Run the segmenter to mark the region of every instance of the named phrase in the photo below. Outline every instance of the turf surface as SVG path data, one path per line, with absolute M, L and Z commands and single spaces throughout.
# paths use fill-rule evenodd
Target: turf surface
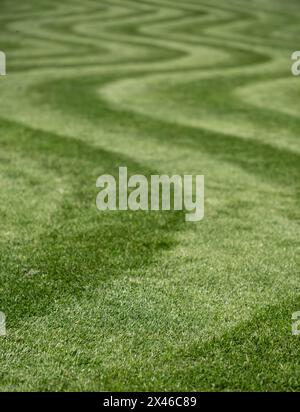
M 291 315 L 300 309 L 298 203 L 300 169 L 299 118 L 300 79 L 291 76 L 291 53 L 300 47 L 300 2 L 296 0 L 186 0 L 71 0 L 28 0 L 0 0 L 0 47 L 7 55 L 7 76 L 0 76 L 0 229 L 0 309 L 7 315 L 7 337 L 0 337 L 0 390 L 68 390 L 174 390 L 259 390 L 300 390 L 300 337 L 291 335 Z M 99 212 L 95 207 L 97 177 L 104 173 L 117 175 L 119 166 L 128 166 L 129 174 L 204 174 L 206 180 L 205 219 L 195 224 L 185 223 L 183 213 L 161 212 Z

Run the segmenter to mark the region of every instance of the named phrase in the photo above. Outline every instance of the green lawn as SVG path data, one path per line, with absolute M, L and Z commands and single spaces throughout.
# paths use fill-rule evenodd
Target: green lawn
M 0 47 L 7 55 L 7 76 L 0 76 L 0 308 L 7 316 L 7 336 L 0 338 L 0 391 L 107 391 L 164 390 L 181 391 L 300 390 L 300 337 L 291 334 L 292 313 L 300 310 L 299 255 L 300 97 L 300 78 L 291 75 L 291 53 L 300 49 L 300 0 L 280 0 L 62 0 L 0 0 Z M 99 212 L 96 207 L 96 180 L 100 174 L 118 175 L 118 166 L 127 166 L 130 174 L 205 174 L 205 218 L 198 223 L 185 223 L 184 212 Z

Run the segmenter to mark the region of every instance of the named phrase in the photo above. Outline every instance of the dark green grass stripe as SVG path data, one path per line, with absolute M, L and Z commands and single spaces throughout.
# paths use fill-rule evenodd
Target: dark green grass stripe
M 95 94 L 94 90 L 99 88 L 99 79 L 88 78 L 72 80 L 64 79 L 55 83 L 43 84 L 37 88 L 42 99 L 47 94 L 47 100 L 55 107 L 59 107 L 63 110 L 87 118 L 96 125 L 101 124 L 101 127 L 110 126 L 115 123 L 116 114 L 118 118 L 117 126 L 130 129 L 134 124 L 142 135 L 145 131 L 147 137 L 160 141 L 168 142 L 171 148 L 174 144 L 192 148 L 209 154 L 220 160 L 236 165 L 264 180 L 282 184 L 295 189 L 299 189 L 300 168 L 299 170 L 300 158 L 299 154 L 280 148 L 274 147 L 261 141 L 256 140 L 244 139 L 224 133 L 220 134 L 201 128 L 182 126 L 156 119 L 152 119 L 142 115 L 122 110 L 112 109 Z
M 23 244 L 17 248 L 17 254 L 26 256 L 26 262 L 20 260 L 8 251 L 16 247 L 15 243 L 7 245 L 7 250 L 2 250 L 2 266 L 4 270 L 1 280 L 0 307 L 5 307 L 15 327 L 21 321 L 23 316 L 38 316 L 47 313 L 52 302 L 62 301 L 71 295 L 79 297 L 92 291 L 108 279 L 131 271 L 138 272 L 158 259 L 161 252 L 174 245 L 173 233 L 183 227 L 184 216 L 180 213 L 139 213 L 125 212 L 101 213 L 97 211 L 95 201 L 97 192 L 95 185 L 97 177 L 102 173 L 116 175 L 120 165 L 126 165 L 132 173 L 150 174 L 154 172 L 126 157 L 95 148 L 84 142 L 21 126 L 2 120 L 1 150 L 13 150 L 19 154 L 36 162 L 41 174 L 48 169 L 55 172 L 70 189 L 70 194 L 65 196 L 60 208 L 53 217 L 50 224 L 46 224 L 38 238 L 34 234 L 35 227 L 27 227 L 32 233 L 32 242 Z M 33 279 L 23 274 L 30 268 L 38 268 L 40 274 Z M 16 137 L 8 140 L 2 138 L 8 134 Z M 25 313 L 23 308 L 30 302 Z

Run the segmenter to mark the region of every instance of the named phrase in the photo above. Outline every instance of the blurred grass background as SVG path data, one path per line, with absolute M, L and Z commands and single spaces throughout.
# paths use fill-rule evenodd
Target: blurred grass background
M 7 55 L 7 76 L 0 76 L 0 229 L 0 309 L 7 315 L 7 336 L 0 339 L 0 389 L 9 391 L 112 390 L 199 390 L 300 390 L 300 339 L 291 334 L 291 314 L 300 309 L 299 288 L 299 203 L 299 113 L 300 79 L 291 75 L 291 54 L 300 47 L 300 2 L 296 0 L 187 0 L 102 0 L 96 1 L 0 0 L 0 47 Z M 205 219 L 195 224 L 185 223 L 183 213 L 98 212 L 95 205 L 97 176 L 104 173 L 117 175 L 119 166 L 128 166 L 129 174 L 205 174 Z

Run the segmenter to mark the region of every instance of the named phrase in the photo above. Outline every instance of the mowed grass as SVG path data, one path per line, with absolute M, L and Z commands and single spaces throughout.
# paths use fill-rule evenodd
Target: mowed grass
M 235 1 L 175 0 L 29 1 L 25 4 L 14 0 L 3 0 L 1 4 L 0 46 L 7 54 L 7 76 L 0 76 L 0 229 L 0 308 L 7 316 L 7 336 L 0 338 L 0 390 L 5 391 L 132 391 L 136 390 L 207 391 L 296 391 L 300 389 L 300 338 L 291 334 L 292 313 L 300 310 L 299 269 L 299 198 L 300 159 L 298 102 L 300 85 L 290 72 L 290 54 L 299 48 L 300 3 L 295 0 Z M 96 207 L 96 178 L 103 173 L 117 175 L 119 166 L 127 166 L 130 174 L 205 174 L 205 218 L 196 224 L 186 223 L 182 212 L 99 212 Z

